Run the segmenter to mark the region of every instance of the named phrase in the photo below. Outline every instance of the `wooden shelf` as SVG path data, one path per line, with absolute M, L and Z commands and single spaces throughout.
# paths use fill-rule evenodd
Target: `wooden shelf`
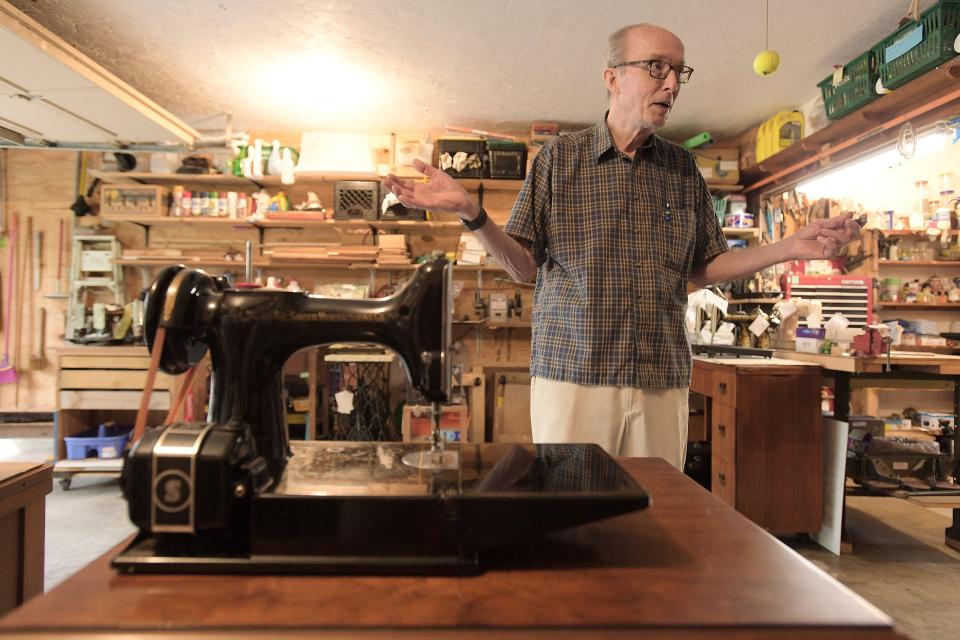
M 876 305 L 877 309 L 884 310 L 910 310 L 933 311 L 953 311 L 960 310 L 960 303 L 946 303 L 942 304 L 936 303 L 910 303 L 888 302 L 878 302 Z
M 927 237 L 927 229 L 902 229 L 898 230 L 882 229 L 869 229 L 872 231 L 876 231 L 886 236 L 920 236 Z M 954 236 L 960 233 L 960 230 L 953 229 L 955 230 L 948 230 L 949 235 Z M 938 237 L 942 231 L 938 230 L 937 233 Z
M 125 222 L 138 224 L 144 226 L 165 226 L 188 225 L 221 226 L 257 228 L 306 228 L 359 229 L 365 228 L 388 229 L 398 229 L 412 231 L 461 228 L 459 221 L 447 221 L 367 220 L 297 220 L 287 219 L 279 220 L 265 219 L 261 220 L 204 216 L 163 216 L 141 215 L 123 215 L 107 214 L 102 219 L 114 222 Z
M 737 184 L 719 184 L 707 182 L 708 189 L 712 192 L 735 193 L 743 190 L 743 185 Z
M 925 74 L 888 94 L 882 96 L 860 109 L 830 124 L 826 127 L 804 138 L 800 142 L 777 153 L 761 162 L 742 168 L 740 172 L 741 182 L 749 186 L 771 175 L 784 170 L 818 153 L 824 145 L 836 146 L 845 141 L 856 140 L 856 144 L 848 148 L 854 148 L 876 135 L 885 131 L 881 126 L 884 122 L 950 95 L 958 89 L 957 80 L 960 76 L 960 56 Z M 900 127 L 894 126 L 890 130 L 894 136 Z
M 949 267 L 960 267 L 960 261 L 952 260 L 935 260 L 931 261 L 927 260 L 879 260 L 878 263 L 881 266 L 912 267 L 932 267 L 942 266 Z
M 147 267 L 166 267 L 179 264 L 215 267 L 235 267 L 242 270 L 245 264 L 242 260 L 210 259 L 193 256 L 181 256 L 165 258 L 154 257 L 134 258 L 122 258 L 114 260 L 113 263 L 124 266 Z M 254 267 L 259 269 L 270 265 L 262 261 L 254 261 Z
M 723 227 L 722 230 L 725 236 L 742 237 L 753 237 L 758 238 L 762 231 L 757 227 L 742 228 L 734 227 Z
M 487 320 L 486 324 L 488 328 L 494 330 L 504 328 L 531 328 L 531 322 L 528 320 L 518 320 L 496 321 Z
M 477 190 L 482 185 L 485 191 L 519 191 L 525 180 L 493 179 L 485 178 L 483 179 L 457 179 L 457 182 L 467 190 Z
M 775 298 L 750 298 L 742 299 L 732 298 L 728 300 L 728 305 L 751 304 L 775 304 L 783 299 L 782 296 Z
M 261 186 L 260 181 L 231 175 L 215 174 L 186 174 L 139 172 L 110 172 L 95 170 L 87 170 L 90 177 L 99 178 L 102 182 L 110 184 L 153 184 L 171 187 L 178 184 L 189 185 L 199 185 L 211 187 L 220 187 L 229 190 L 257 190 Z

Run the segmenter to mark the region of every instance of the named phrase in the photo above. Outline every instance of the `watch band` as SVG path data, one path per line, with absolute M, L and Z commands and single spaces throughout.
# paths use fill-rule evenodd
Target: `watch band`
M 481 228 L 488 220 L 488 216 L 484 208 L 480 206 L 480 214 L 474 219 L 469 221 L 461 218 L 461 222 L 465 228 L 471 231 L 475 231 Z

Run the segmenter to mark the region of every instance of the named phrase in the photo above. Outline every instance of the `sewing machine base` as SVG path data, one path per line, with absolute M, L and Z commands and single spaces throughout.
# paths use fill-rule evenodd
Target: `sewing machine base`
M 458 469 L 429 472 L 403 464 L 402 456 L 424 449 L 424 443 L 292 442 L 293 454 L 279 483 L 251 500 L 248 531 L 202 532 L 198 535 L 141 533 L 113 562 L 114 568 L 127 573 L 404 574 L 466 575 L 480 571 L 479 553 L 485 549 L 525 541 L 550 532 L 645 508 L 650 503 L 647 493 L 597 445 L 449 445 L 460 457 Z

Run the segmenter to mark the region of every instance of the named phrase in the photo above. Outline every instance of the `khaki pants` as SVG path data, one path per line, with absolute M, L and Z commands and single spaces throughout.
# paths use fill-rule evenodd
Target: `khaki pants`
M 648 389 L 625 387 L 587 386 L 534 377 L 531 380 L 531 422 L 534 443 L 596 443 L 611 455 L 634 457 L 660 457 L 679 469 L 683 469 L 687 442 L 688 420 L 688 388 Z

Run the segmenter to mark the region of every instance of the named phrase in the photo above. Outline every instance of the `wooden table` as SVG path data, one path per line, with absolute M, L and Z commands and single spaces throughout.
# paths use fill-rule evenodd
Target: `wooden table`
M 52 491 L 52 467 L 48 464 L 33 462 L 0 462 L 0 616 L 43 591 L 44 569 L 45 509 L 45 496 Z
M 776 350 L 775 356 L 800 360 L 821 366 L 825 374 L 834 380 L 834 417 L 838 420 L 847 421 L 850 413 L 850 394 L 853 381 L 861 381 L 868 386 L 895 386 L 896 382 L 905 380 L 952 384 L 955 424 L 960 425 L 960 356 L 900 351 L 891 352 L 889 359 L 885 356 L 856 356 L 828 355 Z M 952 526 L 945 528 L 945 544 L 960 551 L 960 508 L 953 508 Z M 960 453 L 960 429 L 954 432 L 954 449 Z M 960 468 L 960 462 L 955 466 L 955 474 Z
M 668 637 L 675 638 L 896 638 L 890 619 L 662 460 L 630 459 L 623 464 L 653 496 L 651 509 L 558 533 L 534 543 L 489 554 L 486 573 L 472 577 L 178 576 L 119 575 L 108 567 L 111 551 L 50 592 L 0 620 L 0 632 L 47 632 L 36 638 L 74 638 L 81 632 L 123 634 L 148 631 L 165 632 L 156 636 L 309 638 L 318 637 L 357 638 L 489 637 L 584 638 Z

